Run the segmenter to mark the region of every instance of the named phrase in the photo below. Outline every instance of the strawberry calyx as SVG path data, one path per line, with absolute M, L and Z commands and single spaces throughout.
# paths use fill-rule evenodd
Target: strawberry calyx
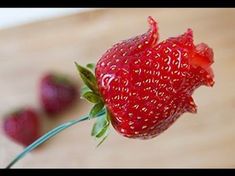
M 24 110 L 23 108 L 16 108 L 18 109 L 14 109 L 14 110 L 9 112 L 5 115 L 6 117 L 9 116 L 16 116 L 16 117 L 20 115 Z
M 19 107 L 11 111 L 6 114 L 5 113 L 5 118 L 8 118 L 10 115 L 10 117 L 14 117 L 19 118 L 21 114 L 22 114 L 29 111 L 35 111 L 30 107 L 27 108 Z
M 105 106 L 105 104 L 102 97 L 99 92 L 95 76 L 94 74 L 95 64 L 88 64 L 84 67 L 75 62 L 77 69 L 82 80 L 85 85 L 81 88 L 81 98 L 84 99 L 93 104 L 93 106 L 90 111 L 89 114 L 89 120 L 95 118 L 97 119 L 92 128 L 91 135 L 91 136 L 95 137 L 99 142 L 97 146 L 98 147 L 107 137 L 109 133 L 110 117 L 110 116 Z M 99 113 L 105 110 L 105 113 L 100 116 L 98 116 Z
M 61 85 L 59 84 L 64 85 L 70 85 L 71 83 L 69 79 L 64 75 L 59 74 L 55 73 L 53 74 L 52 75 L 52 81 L 55 83 Z

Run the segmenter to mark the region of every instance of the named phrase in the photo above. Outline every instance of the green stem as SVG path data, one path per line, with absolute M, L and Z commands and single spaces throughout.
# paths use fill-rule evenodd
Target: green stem
M 16 156 L 16 158 L 11 162 L 10 163 L 6 168 L 8 169 L 12 167 L 16 162 L 22 158 L 28 153 L 37 147 L 51 138 L 62 131 L 69 127 L 78 123 L 89 119 L 89 115 L 85 115 L 80 118 L 76 120 L 72 120 L 63 124 L 62 124 L 48 132 L 39 138 L 34 142 L 28 146 L 23 150 L 23 152 Z M 101 116 L 105 114 L 105 109 L 104 109 L 98 113 L 97 116 L 97 117 Z

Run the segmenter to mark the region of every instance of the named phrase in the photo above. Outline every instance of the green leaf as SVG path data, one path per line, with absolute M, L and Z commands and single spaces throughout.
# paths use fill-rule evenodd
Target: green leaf
M 102 130 L 94 137 L 99 138 L 100 138 L 104 135 L 107 130 L 109 126 L 109 123 L 107 123 L 106 126 L 104 126 Z
M 81 78 L 86 86 L 98 94 L 99 94 L 98 91 L 96 80 L 95 76 L 94 75 L 91 71 L 86 68 L 81 66 L 75 62 L 77 68 L 79 72 Z
M 99 96 L 94 93 L 90 91 L 87 92 L 82 95 L 82 97 L 92 103 L 97 103 L 102 102 L 101 98 L 99 97 L 101 96 Z
M 81 96 L 85 94 L 86 92 L 90 92 L 92 90 L 90 89 L 86 86 L 83 86 L 80 91 Z
M 105 134 L 103 133 L 107 130 L 107 126 L 108 127 L 110 122 L 107 120 L 106 116 L 101 116 L 97 118 L 96 122 L 93 126 L 91 135 L 97 137 L 97 136 L 99 137 L 103 136 L 100 134 Z
M 90 135 L 97 137 L 95 138 L 99 140 L 99 141 L 98 145 L 95 147 L 99 147 L 105 140 L 108 137 L 109 133 L 110 117 L 110 115 L 108 111 L 107 110 L 106 108 L 106 113 L 102 116 L 100 116 L 98 117 L 96 122 L 93 127 L 92 132 L 92 134 Z
M 104 103 L 102 102 L 98 102 L 100 103 L 95 104 L 92 108 L 89 115 L 90 117 L 91 118 L 97 117 L 95 116 L 103 109 L 104 105 Z
M 98 148 L 105 140 L 107 138 L 109 134 L 109 130 L 106 130 L 106 133 L 105 133 L 103 138 L 101 140 L 97 145 L 96 147 Z
M 110 118 L 111 119 L 109 111 L 106 109 L 106 113 L 104 114 L 106 114 L 106 118 L 108 122 L 110 122 Z
M 95 64 L 94 63 L 90 63 L 85 66 L 87 67 L 93 71 L 94 73 L 95 69 Z

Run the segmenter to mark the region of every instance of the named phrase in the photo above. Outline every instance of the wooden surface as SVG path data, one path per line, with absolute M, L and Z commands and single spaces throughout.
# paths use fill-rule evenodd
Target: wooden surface
M 185 114 L 169 129 L 158 137 L 151 140 L 142 141 L 124 138 L 112 130 L 108 139 L 99 149 L 95 148 L 96 143 L 90 136 L 90 132 L 93 121 L 86 122 L 68 129 L 33 152 L 17 163 L 14 167 L 235 167 L 235 41 L 235 9 L 202 9 L 110 9 L 87 12 L 79 14 L 12 28 L 0 31 L 0 117 L 13 108 L 30 105 L 40 110 L 38 99 L 38 80 L 43 73 L 49 70 L 59 71 L 71 75 L 77 82 L 81 84 L 74 65 L 74 61 L 84 64 L 97 61 L 102 54 L 113 44 L 119 41 L 145 32 L 148 28 L 146 19 L 149 14 L 159 21 L 160 40 L 183 33 L 189 27 L 193 29 L 195 43 L 204 42 L 214 49 L 215 59 L 214 69 L 216 82 L 213 88 L 201 87 L 195 92 L 193 96 L 198 106 L 198 114 Z M 75 107 L 54 120 L 48 118 L 41 112 L 44 132 L 69 119 L 77 118 L 88 111 L 90 105 L 84 101 L 78 101 Z M 0 167 L 4 167 L 18 154 L 23 148 L 10 140 L 0 131 Z

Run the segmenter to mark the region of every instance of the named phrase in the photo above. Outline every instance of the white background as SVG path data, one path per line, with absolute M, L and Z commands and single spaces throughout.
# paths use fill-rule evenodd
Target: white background
M 36 21 L 44 20 L 45 19 L 57 17 L 67 15 L 84 11 L 89 10 L 93 10 L 89 8 L 0 8 L 0 29 L 2 29 L 19 25 Z

